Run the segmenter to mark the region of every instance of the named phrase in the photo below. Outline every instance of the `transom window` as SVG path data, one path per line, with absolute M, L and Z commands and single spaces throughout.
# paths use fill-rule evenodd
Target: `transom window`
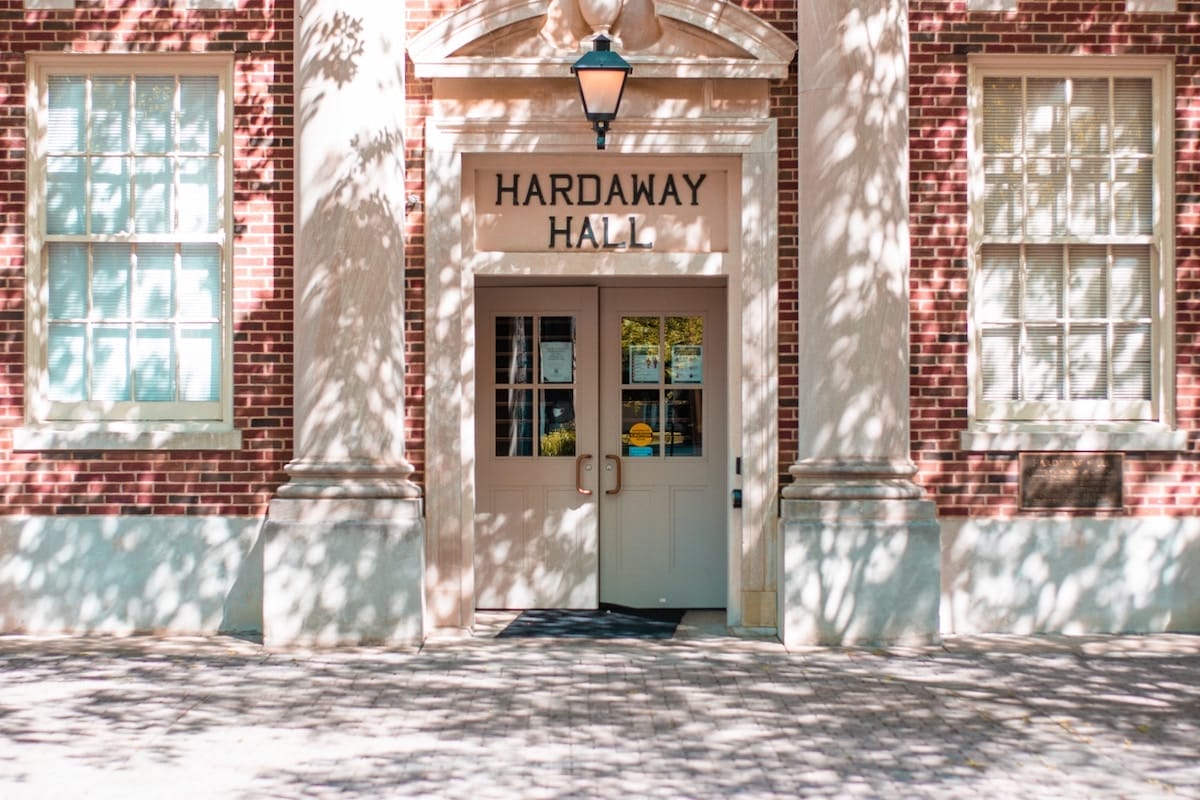
M 229 63 L 183 58 L 177 61 L 55 60 L 33 66 L 36 94 L 31 100 L 31 276 L 31 401 L 34 420 L 229 421 L 229 250 L 228 155 L 231 137 L 228 119 Z
M 1168 188 L 1169 137 L 1161 121 L 1165 80 L 1161 68 L 1104 73 L 1077 60 L 1086 67 L 1025 74 L 977 67 L 973 72 L 972 203 L 972 352 L 974 417 L 979 420 L 1040 421 L 1161 421 L 1169 364 L 1164 357 L 1168 311 L 1163 300 L 1169 265 L 1170 198 Z

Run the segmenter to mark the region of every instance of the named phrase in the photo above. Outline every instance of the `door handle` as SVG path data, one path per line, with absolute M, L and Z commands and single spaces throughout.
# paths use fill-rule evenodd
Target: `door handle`
M 615 462 L 615 472 L 616 484 L 614 488 L 606 490 L 606 495 L 616 495 L 621 491 L 622 485 L 621 460 L 618 455 L 607 454 L 604 458 Z
M 585 496 L 592 494 L 592 490 L 584 488 L 582 484 L 582 474 L 581 476 L 583 462 L 592 458 L 592 454 L 584 454 L 576 457 L 575 468 L 576 489 L 578 493 Z

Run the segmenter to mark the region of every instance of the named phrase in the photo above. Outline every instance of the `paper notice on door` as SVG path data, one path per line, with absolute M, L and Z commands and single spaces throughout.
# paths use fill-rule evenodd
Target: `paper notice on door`
M 703 379 L 702 358 L 702 345 L 677 345 L 672 348 L 672 383 L 701 383 Z
M 570 383 L 573 376 L 573 346 L 571 342 L 541 342 L 541 379 L 543 383 Z

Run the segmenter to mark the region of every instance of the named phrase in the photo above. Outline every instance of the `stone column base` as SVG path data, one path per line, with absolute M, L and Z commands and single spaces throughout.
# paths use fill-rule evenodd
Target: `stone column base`
M 263 640 L 265 646 L 327 646 L 369 644 L 418 644 L 423 640 L 424 590 L 424 521 L 420 498 L 325 498 L 279 498 L 272 500 L 265 529 L 263 597 Z
M 779 635 L 785 645 L 845 645 L 887 643 L 928 644 L 939 640 L 940 570 L 940 534 L 933 501 L 912 499 L 783 500 L 780 526 Z

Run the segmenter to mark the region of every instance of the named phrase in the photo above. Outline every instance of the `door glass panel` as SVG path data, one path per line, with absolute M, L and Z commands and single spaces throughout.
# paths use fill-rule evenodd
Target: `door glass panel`
M 622 456 L 634 458 L 639 457 L 652 457 L 660 455 L 660 389 L 623 389 L 622 394 Z
M 702 391 L 697 389 L 671 389 L 666 391 L 666 417 L 663 440 L 664 453 L 667 457 L 702 456 Z
M 495 323 L 496 359 L 495 367 L 496 405 L 495 454 L 501 457 L 539 456 L 548 457 L 573 457 L 575 453 L 576 319 L 572 316 L 500 316 Z
M 539 452 L 541 456 L 575 456 L 575 389 L 542 389 L 540 395 L 540 429 Z
M 679 316 L 675 317 L 622 317 L 622 360 L 622 455 L 628 457 L 695 457 L 703 455 L 702 426 L 702 385 L 705 373 L 703 354 L 703 316 Z M 675 388 L 687 384 L 694 388 Z
M 545 317 L 540 320 L 540 381 L 546 383 L 572 383 L 574 379 L 574 360 L 575 322 L 573 317 Z
M 528 389 L 502 389 L 498 388 L 495 393 L 496 411 L 496 447 L 495 452 L 497 456 L 532 456 L 532 391 Z
M 660 319 L 656 317 L 623 317 L 622 322 L 622 375 L 624 383 L 639 384 L 658 384 L 660 380 Z
M 497 317 L 495 325 L 496 360 L 496 371 L 495 382 L 497 387 L 507 384 L 528 384 L 531 380 L 530 370 L 532 363 L 533 339 L 533 318 L 515 316 L 513 317 Z
M 674 384 L 697 384 L 703 382 L 703 317 L 667 317 L 665 323 L 665 338 L 667 362 L 666 368 L 667 382 Z

